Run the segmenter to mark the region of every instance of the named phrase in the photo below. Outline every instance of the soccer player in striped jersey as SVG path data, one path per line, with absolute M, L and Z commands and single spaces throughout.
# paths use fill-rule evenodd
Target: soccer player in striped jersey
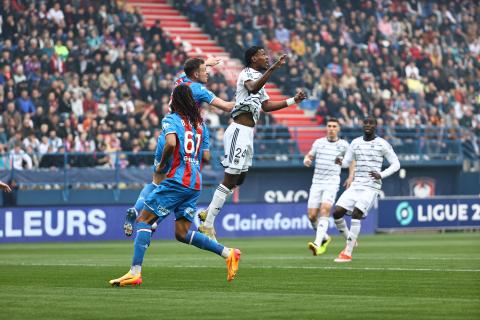
M 214 58 L 209 58 L 206 62 L 198 58 L 189 58 L 184 65 L 184 72 L 175 79 L 174 86 L 182 85 L 186 85 L 191 88 L 196 107 L 199 109 L 204 102 L 227 112 L 231 111 L 235 103 L 224 101 L 223 99 L 216 97 L 214 93 L 207 89 L 205 85 L 208 81 L 207 66 L 215 66 L 221 60 Z M 169 164 L 160 172 L 156 172 L 155 168 L 161 158 L 164 144 L 164 136 L 161 134 L 157 140 L 157 146 L 154 158 L 154 162 L 152 178 L 152 182 L 145 185 L 138 196 L 134 206 L 127 210 L 124 226 L 123 226 L 125 235 L 130 237 L 133 233 L 134 223 L 138 214 L 144 206 L 145 197 L 152 191 L 165 179 L 165 175 L 169 168 Z
M 349 165 L 352 160 L 356 160 L 354 179 L 350 187 L 342 194 L 337 203 L 333 214 L 336 226 L 340 232 L 346 236 L 346 247 L 334 261 L 337 262 L 350 262 L 352 259 L 352 253 L 361 229 L 361 220 L 367 217 L 369 209 L 371 208 L 376 200 L 381 189 L 383 179 L 391 175 L 400 169 L 400 164 L 398 158 L 390 144 L 385 140 L 375 135 L 377 120 L 373 117 L 369 116 L 363 120 L 363 136 L 357 138 L 352 141 L 347 151 L 343 160 L 339 156 L 336 160 L 336 163 L 344 167 Z M 349 231 L 347 227 L 344 216 L 347 211 L 352 211 L 351 227 Z M 390 163 L 389 167 L 382 171 L 382 165 L 385 159 Z
M 315 160 L 315 167 L 308 199 L 308 216 L 316 233 L 316 237 L 314 241 L 308 243 L 308 247 L 315 256 L 325 253 L 327 247 L 331 240 L 327 233 L 329 222 L 330 211 L 335 201 L 340 183 L 340 179 L 341 167 L 335 164 L 335 158 L 344 156 L 349 145 L 347 141 L 339 138 L 340 125 L 338 119 L 331 118 L 326 122 L 327 136 L 316 140 L 313 144 L 311 149 L 304 158 L 304 165 L 310 168 Z M 354 160 L 349 166 L 349 176 L 344 185 L 347 189 L 353 180 L 354 166 Z
M 152 228 L 152 222 L 156 220 L 160 223 L 173 211 L 175 215 L 175 236 L 178 241 L 195 246 L 203 250 L 211 251 L 225 258 L 227 266 L 227 281 L 233 280 L 237 272 L 241 252 L 237 249 L 230 249 L 210 239 L 204 234 L 189 230 L 196 211 L 196 204 L 201 192 L 202 178 L 200 169 L 204 153 L 209 158 L 209 140 L 208 129 L 202 120 L 199 109 L 195 107 L 191 89 L 185 85 L 180 85 L 174 89 L 171 102 L 172 113 L 166 116 L 162 121 L 162 126 L 165 137 L 165 144 L 160 162 L 157 167 L 157 171 L 163 170 L 171 160 L 171 167 L 166 176 L 165 180 L 161 182 L 157 188 L 146 197 L 144 208 L 137 219 L 137 228 L 132 265 L 128 273 L 121 277 L 108 281 L 113 286 L 138 285 L 142 283 L 141 269 L 145 253 L 150 244 Z
M 272 73 L 286 63 L 286 55 L 283 55 L 270 67 L 268 56 L 262 47 L 254 46 L 246 50 L 245 55 L 246 68 L 241 71 L 237 81 L 236 102 L 231 114 L 233 121 L 224 132 L 224 157 L 222 164 L 225 168 L 224 178 L 222 182 L 217 188 L 209 205 L 204 223 L 199 227 L 199 231 L 207 234 L 210 238 L 215 239 L 214 221 L 224 204 L 227 198 L 232 192 L 233 188 L 242 184 L 246 176 L 248 169 L 252 164 L 253 154 L 253 138 L 255 125 L 259 118 L 260 109 L 266 112 L 279 110 L 300 102 L 306 98 L 305 92 L 299 91 L 295 96 L 283 101 L 271 101 L 264 87 Z

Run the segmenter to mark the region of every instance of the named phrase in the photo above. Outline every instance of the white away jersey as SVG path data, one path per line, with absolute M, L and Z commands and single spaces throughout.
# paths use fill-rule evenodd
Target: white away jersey
M 344 159 L 344 166 L 347 166 L 352 160 L 356 161 L 354 180 L 353 181 L 351 187 L 359 186 L 371 188 L 377 190 L 381 189 L 382 180 L 377 180 L 371 177 L 368 172 L 375 171 L 381 174 L 382 178 L 384 178 L 399 170 L 400 166 L 399 160 L 392 147 L 387 141 L 382 138 L 378 137 L 370 141 L 365 141 L 362 137 L 358 137 L 351 142 Z M 384 159 L 387 159 L 390 165 L 383 173 L 381 170 Z
M 338 189 L 340 181 L 341 166 L 334 163 L 337 157 L 344 157 L 349 145 L 347 141 L 340 139 L 334 142 L 331 142 L 325 137 L 316 140 L 313 144 L 310 153 L 314 155 L 315 159 L 315 166 L 312 184 L 322 184 L 327 185 L 333 188 Z
M 236 94 L 236 102 L 231 114 L 234 119 L 238 114 L 247 113 L 251 113 L 256 124 L 258 120 L 262 102 L 270 99 L 266 91 L 264 86 L 255 94 L 249 93 L 244 84 L 247 80 L 252 80 L 254 81 L 262 77 L 262 73 L 254 69 L 247 67 L 241 71 L 238 77 L 237 83 Z

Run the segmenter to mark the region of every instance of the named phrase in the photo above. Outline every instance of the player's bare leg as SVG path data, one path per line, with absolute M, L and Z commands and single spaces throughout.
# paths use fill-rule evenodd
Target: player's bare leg
M 307 211 L 308 217 L 313 229 L 315 230 L 317 229 L 318 221 L 319 208 L 308 208 Z
M 158 216 L 152 212 L 143 209 L 136 220 L 136 229 L 137 231 L 134 244 L 134 254 L 132 264 L 130 270 L 126 274 L 119 278 L 110 280 L 109 283 L 113 286 L 141 285 L 142 281 L 141 270 L 144 256 L 146 251 L 150 244 L 152 230 L 151 227 L 154 222 L 158 219 Z
M 221 256 L 225 259 L 227 267 L 227 280 L 232 281 L 235 277 L 238 271 L 238 266 L 240 259 L 241 251 L 238 249 L 226 247 L 203 234 L 199 232 L 189 230 L 192 223 L 184 218 L 180 218 L 175 221 L 175 236 L 178 241 L 195 246 L 200 249 L 209 251 L 217 254 Z
M 145 197 L 157 187 L 167 176 L 163 173 L 158 173 L 154 172 L 152 176 L 152 182 L 144 186 L 140 193 L 134 206 L 135 207 L 128 208 L 126 212 L 125 221 L 123 226 L 124 232 L 127 237 L 130 237 L 133 233 L 135 226 L 135 221 L 137 217 L 139 212 L 143 209 Z M 157 225 L 155 222 L 152 226 L 152 233 L 156 231 Z
M 316 237 L 315 241 L 308 244 L 309 248 L 314 255 L 320 255 L 326 252 L 327 247 L 331 241 L 331 237 L 328 236 L 327 232 L 329 223 L 330 210 L 332 206 L 329 202 L 325 202 L 321 204 L 320 211 L 320 216 L 318 220 L 318 224 L 316 232 Z
M 345 221 L 344 216 L 345 215 L 347 211 L 344 207 L 336 206 L 333 215 L 335 224 L 340 233 L 344 236 L 345 240 L 347 240 L 349 233 L 349 231 Z
M 346 246 L 345 248 L 334 261 L 337 262 L 350 262 L 352 259 L 352 254 L 353 250 L 356 245 L 357 241 L 361 228 L 361 219 L 365 218 L 362 211 L 355 207 L 352 213 L 351 226 L 348 236 L 346 240 Z

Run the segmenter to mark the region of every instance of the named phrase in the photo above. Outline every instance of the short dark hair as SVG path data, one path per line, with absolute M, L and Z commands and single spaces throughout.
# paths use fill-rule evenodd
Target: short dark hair
M 330 122 L 334 122 L 340 125 L 340 123 L 338 119 L 334 117 L 331 117 L 327 118 L 327 119 L 326 123 Z
M 259 51 L 265 48 L 262 47 L 260 46 L 253 46 L 249 48 L 245 51 L 245 62 L 246 66 L 250 66 L 252 61 L 251 60 L 254 55 Z
M 188 58 L 184 64 L 184 71 L 187 76 L 192 76 L 194 72 L 198 70 L 201 65 L 205 63 L 206 62 L 202 59 L 198 58 Z
M 377 119 L 372 115 L 368 115 L 362 119 L 362 122 L 368 119 L 373 120 L 376 125 L 377 123 Z

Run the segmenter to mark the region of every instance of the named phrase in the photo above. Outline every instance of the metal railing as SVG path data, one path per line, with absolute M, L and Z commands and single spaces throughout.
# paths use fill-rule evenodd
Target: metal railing
M 94 186 L 112 188 L 120 188 L 124 185 L 145 183 L 151 178 L 153 159 L 153 152 L 148 151 L 136 152 L 118 152 L 71 153 L 61 153 L 33 154 L 29 156 L 34 164 L 33 168 L 26 168 L 27 161 L 17 158 L 24 156 L 19 154 L 0 154 L 0 179 L 7 181 L 15 180 L 23 187 L 35 187 L 41 185 L 49 185 L 63 189 L 89 187 Z M 378 133 L 390 142 L 402 162 L 402 166 L 415 165 L 459 165 L 463 162 L 462 140 L 458 138 L 452 139 L 452 137 L 462 137 L 461 129 L 450 130 L 431 128 L 420 128 L 412 129 L 383 127 L 378 129 Z M 260 126 L 256 128 L 254 147 L 254 166 L 258 168 L 283 167 L 299 167 L 303 165 L 303 156 L 298 147 L 299 132 L 303 129 L 299 127 L 288 128 L 283 126 Z M 217 179 L 217 175 L 224 171 L 220 163 L 224 156 L 223 143 L 223 133 L 226 127 L 215 127 L 210 129 L 212 160 L 210 166 L 206 166 L 204 172 L 205 182 Z M 342 129 L 341 135 L 349 140 L 362 135 L 361 128 Z M 312 137 L 308 143 L 314 143 Z

